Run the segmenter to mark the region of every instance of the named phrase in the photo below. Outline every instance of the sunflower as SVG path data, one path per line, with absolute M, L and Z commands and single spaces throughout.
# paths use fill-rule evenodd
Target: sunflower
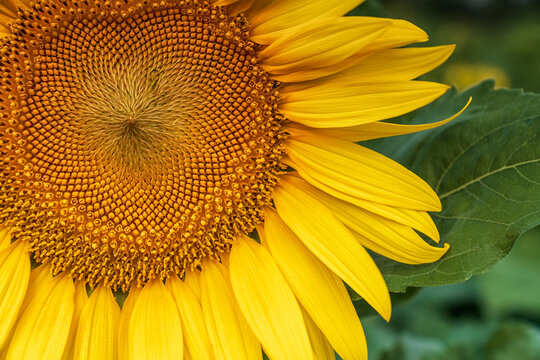
M 431 102 L 446 91 L 448 86 L 414 79 L 445 61 L 454 47 L 401 47 L 428 39 L 424 31 L 403 20 L 342 16 L 363 2 L 359 0 L 53 0 L 1 0 L 0 15 L 0 359 L 261 359 L 263 350 L 272 359 L 334 359 L 334 350 L 344 359 L 367 359 L 366 340 L 344 283 L 348 285 L 387 320 L 392 307 L 386 284 L 366 248 L 407 265 L 437 261 L 449 248 L 428 245 L 418 233 L 439 241 L 438 231 L 427 212 L 441 210 L 439 198 L 425 182 L 395 162 L 355 142 L 425 130 L 442 124 L 407 126 L 379 121 L 407 113 Z

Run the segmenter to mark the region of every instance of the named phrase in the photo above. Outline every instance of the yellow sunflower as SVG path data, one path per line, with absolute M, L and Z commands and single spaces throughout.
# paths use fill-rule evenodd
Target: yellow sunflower
M 367 359 L 367 350 L 362 328 L 347 292 L 344 281 L 388 320 L 392 309 L 386 283 L 365 248 L 407 264 L 431 263 L 443 255 L 448 247 L 432 247 L 422 240 L 417 231 L 439 241 L 439 235 L 427 211 L 440 211 L 439 198 L 425 182 L 395 162 L 354 142 L 418 131 L 440 125 L 403 126 L 379 121 L 415 110 L 445 93 L 447 85 L 412 80 L 443 62 L 454 47 L 399 48 L 428 38 L 422 30 L 403 20 L 342 16 L 363 1 L 349 0 L 1 0 L 0 13 L 0 359 L 261 359 L 263 350 L 272 359 L 334 359 L 334 350 L 345 359 Z M 121 292 L 129 294 L 121 308 L 116 298 Z

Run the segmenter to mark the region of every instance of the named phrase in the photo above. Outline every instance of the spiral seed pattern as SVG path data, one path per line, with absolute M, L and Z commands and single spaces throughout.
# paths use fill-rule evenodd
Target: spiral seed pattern
M 14 236 L 29 241 L 35 261 L 51 263 L 56 273 L 69 270 L 73 277 L 94 285 L 100 282 L 115 289 L 127 290 L 134 284 L 141 285 L 154 278 L 164 278 L 173 273 L 181 276 L 186 269 L 200 267 L 204 258 L 218 259 L 229 250 L 238 234 L 248 234 L 261 219 L 263 207 L 271 203 L 270 196 L 282 167 L 282 119 L 278 112 L 276 86 L 258 64 L 254 44 L 248 40 L 248 25 L 241 16 L 230 18 L 223 8 L 212 6 L 206 1 L 98 0 L 40 0 L 29 10 L 20 10 L 19 19 L 11 23 L 13 35 L 0 41 L 0 222 L 12 226 Z

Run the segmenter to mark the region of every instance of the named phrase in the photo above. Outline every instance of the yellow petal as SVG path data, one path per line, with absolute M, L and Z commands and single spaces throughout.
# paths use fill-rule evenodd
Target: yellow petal
M 335 350 L 345 359 L 367 359 L 367 348 L 361 324 L 348 293 L 341 279 L 332 272 L 318 259 L 308 249 L 283 221 L 274 210 L 266 209 L 265 214 L 265 229 L 264 243 L 269 249 L 301 304 L 324 334 Z M 335 233 L 336 242 L 340 243 L 339 233 Z M 312 214 L 303 214 L 305 218 Z M 355 260 L 361 263 L 361 257 Z
M 243 360 L 262 359 L 262 354 L 260 346 L 255 336 L 249 327 L 239 308 L 233 293 L 229 278 L 223 274 L 228 274 L 228 270 L 222 265 L 214 261 L 208 261 L 203 264 L 203 269 L 201 273 L 201 295 L 203 312 L 207 328 L 214 351 L 216 359 L 223 360 Z
M 0 225 L 0 251 L 8 247 L 11 243 L 11 239 L 10 228 L 6 227 Z
M 433 69 L 445 61 L 450 55 L 456 46 L 451 45 L 449 46 L 443 46 L 420 48 L 408 48 L 388 49 L 369 54 L 356 62 L 353 66 L 348 67 L 345 71 L 341 71 L 331 76 L 307 82 L 292 84 L 286 84 L 282 86 L 280 92 L 289 93 L 322 84 L 338 87 L 348 84 L 364 84 L 401 82 L 411 80 Z
M 16 17 L 18 10 L 18 5 L 16 0 L 5 0 L 0 3 L 0 14 L 2 14 L 11 18 L 16 18 Z
M 333 76 L 328 81 L 345 84 L 350 82 L 355 83 L 391 82 L 411 80 L 434 69 L 448 59 L 455 47 L 453 44 L 449 46 L 443 46 L 420 48 L 404 48 L 383 50 L 367 57 L 359 62 L 354 66 L 340 73 Z
M 31 271 L 29 283 L 27 292 L 23 306 L 20 312 L 24 312 L 26 308 L 33 299 L 37 297 L 43 297 L 45 293 L 50 293 L 50 288 L 42 285 L 52 280 L 52 267 L 48 264 L 42 264 L 36 268 Z
M 380 122 L 374 122 L 351 127 L 333 128 L 320 129 L 316 128 L 310 128 L 301 124 L 291 122 L 286 124 L 285 130 L 293 136 L 308 136 L 313 135 L 335 137 L 345 141 L 353 142 L 362 141 L 392 136 L 409 134 L 438 127 L 443 125 L 451 121 L 460 115 L 468 106 L 473 99 L 470 98 L 467 103 L 458 113 L 444 120 L 435 123 L 412 125 L 408 125 Z
M 0 39 L 4 37 L 8 36 L 12 34 L 10 23 L 12 23 L 15 18 L 16 18 L 16 14 L 5 8 L 2 8 L 2 6 L 0 3 Z
M 201 272 L 197 270 L 193 271 L 186 271 L 185 279 L 185 283 L 191 290 L 200 302 L 201 300 L 201 291 L 200 280 Z
M 28 251 L 28 243 L 19 241 L 12 244 L 0 251 L 0 345 L 0 349 L 4 345 L 12 329 L 19 314 L 27 289 L 30 276 L 30 261 Z
M 297 62 L 302 61 L 302 65 L 317 67 L 325 64 L 320 61 L 327 61 L 329 66 L 335 64 L 354 54 L 383 33 L 385 29 L 389 26 L 390 22 L 383 19 L 377 21 L 365 23 L 356 17 L 345 17 L 341 18 L 331 18 L 323 19 L 317 22 L 311 22 L 296 29 L 294 33 L 271 44 L 259 52 L 259 58 L 267 68 L 275 70 L 280 74 L 288 70 L 287 65 Z M 332 55 L 338 56 L 337 60 Z
M 360 59 L 377 52 L 418 42 L 423 42 L 428 40 L 428 36 L 424 31 L 413 24 L 404 20 L 392 19 L 386 19 L 370 17 L 354 17 L 360 22 L 367 24 L 385 21 L 389 24 L 384 33 L 365 46 L 356 53 L 353 61 L 343 66 L 336 66 L 334 73 L 336 73 L 352 66 Z M 273 41 L 282 41 L 283 38 L 299 32 L 299 28 L 305 26 L 306 21 L 301 25 L 289 28 L 284 31 L 266 36 L 259 36 L 253 37 L 257 42 L 267 44 Z M 310 75 L 310 79 L 314 79 L 332 74 L 329 72 L 321 72 L 321 76 Z M 293 73 L 283 81 L 292 82 L 301 80 L 294 80 Z M 321 18 L 314 18 L 313 23 L 320 22 Z M 257 4 L 251 10 L 252 14 L 256 12 Z M 303 69 L 303 72 L 311 72 L 307 69 Z
M 237 2 L 240 0 L 213 0 L 211 1 L 210 1 L 213 5 L 218 6 L 226 6 Z
M 280 181 L 272 196 L 279 215 L 310 251 L 314 253 L 321 261 L 346 282 L 376 310 L 386 319 L 390 319 L 391 309 L 390 297 L 385 282 L 375 264 L 367 252 L 357 241 L 351 233 L 343 224 L 336 219 L 333 213 L 316 199 L 309 195 L 303 188 L 310 185 L 300 179 L 287 175 L 281 177 Z
M 407 234 L 403 236 L 390 238 L 385 243 L 377 239 L 367 237 L 358 232 L 351 229 L 361 245 L 383 256 L 402 263 L 415 265 L 435 262 L 441 258 L 448 250 L 450 245 L 445 243 L 442 248 L 429 245 L 416 234 L 416 236 Z M 398 229 L 383 229 L 387 232 L 396 232 Z
M 233 291 L 243 314 L 260 341 L 266 353 L 273 359 L 312 359 L 312 350 L 301 312 L 295 297 L 267 250 L 253 240 L 245 236 L 241 236 L 237 244 L 234 244 L 230 254 L 230 274 Z
M 440 201 L 436 194 L 427 183 L 406 168 L 394 161 L 374 151 L 359 145 L 334 138 L 313 135 L 299 138 L 289 138 L 286 143 L 286 147 L 290 160 L 284 160 L 287 164 L 295 168 L 303 178 L 305 174 L 320 181 L 337 190 L 359 198 L 386 205 L 414 210 L 433 211 L 440 211 L 441 207 Z
M 261 13 L 262 10 L 267 7 L 273 2 L 277 0 L 256 0 L 247 12 L 246 16 L 252 19 L 254 15 Z
M 312 22 L 300 27 L 291 35 L 278 40 L 261 51 L 259 55 L 263 68 L 271 74 L 274 79 L 281 81 L 303 81 L 312 80 L 307 72 L 314 69 L 328 68 L 337 69 L 337 65 L 358 53 L 371 42 L 382 34 L 389 25 L 389 21 L 381 20 L 375 22 L 365 23 L 354 17 L 347 17 L 343 18 L 335 18 L 323 19 L 318 22 Z M 295 78 L 285 77 L 293 73 L 295 74 Z M 305 76 L 302 76 L 302 72 L 306 72 Z
M 280 112 L 290 120 L 310 127 L 321 128 L 347 127 L 365 124 L 398 116 L 417 109 L 435 100 L 446 92 L 448 86 L 436 83 L 417 81 L 405 81 L 401 82 L 374 84 L 347 84 L 339 85 L 332 82 L 324 83 L 300 90 L 288 92 L 286 88 L 280 92 L 281 97 Z
M 172 294 L 178 307 L 182 323 L 184 338 L 184 342 L 187 348 L 187 352 L 193 355 L 192 357 L 202 360 L 210 360 L 214 358 L 212 348 L 204 320 L 202 309 L 198 298 L 188 286 L 176 276 L 172 275 L 166 282 L 166 286 Z
M 247 10 L 252 6 L 255 1 L 256 0 L 240 0 L 228 6 L 228 12 L 229 16 L 234 16 Z
M 305 68 L 301 68 L 296 71 L 284 74 L 278 74 L 272 75 L 273 78 L 280 81 L 284 83 L 290 83 L 305 84 L 306 79 L 317 79 L 326 77 L 326 76 L 334 74 L 348 68 L 356 63 L 359 59 L 359 57 L 355 55 L 344 60 L 338 64 L 328 67 Z
M 341 222 L 353 231 L 362 245 L 384 256 L 403 263 L 412 264 L 420 264 L 433 262 L 437 260 L 446 253 L 449 246 L 445 244 L 444 248 L 433 247 L 428 244 L 413 230 L 409 227 L 372 213 L 366 210 L 344 201 L 333 197 L 313 187 L 308 189 L 309 193 L 330 209 Z
M 74 313 L 71 324 L 67 342 L 62 358 L 62 360 L 71 360 L 74 358 L 75 340 L 76 335 L 80 317 L 83 310 L 85 306 L 88 301 L 88 297 L 85 283 L 81 281 L 75 283 L 75 302 Z
M 301 177 L 312 185 L 337 198 L 358 206 L 376 214 L 413 228 L 423 233 L 437 242 L 440 240 L 438 231 L 433 221 L 427 212 L 393 207 L 372 202 L 372 201 L 361 199 L 339 191 L 312 177 L 305 173 Z
M 34 297 L 29 303 L 24 312 L 18 321 L 9 348 L 6 360 L 34 359 L 47 360 L 55 360 L 61 358 L 66 344 L 73 315 L 75 288 L 72 280 L 66 275 L 60 275 L 54 278 L 49 277 L 38 285 L 41 289 L 36 292 L 38 296 Z
M 31 270 L 29 282 L 22 305 L 19 310 L 19 314 L 18 319 L 20 319 L 22 314 L 24 314 L 30 303 L 35 297 L 42 297 L 47 295 L 45 293 L 49 291 L 49 287 L 43 285 L 46 281 L 50 281 L 52 278 L 52 271 L 50 265 L 41 265 L 35 269 Z M 13 326 L 9 334 L 4 342 L 4 346 L 0 349 L 0 359 L 5 359 L 15 330 L 16 326 Z
M 26 7 L 30 8 L 31 6 L 32 0 L 16 0 L 19 7 Z
M 129 326 L 128 343 L 128 350 L 129 358 L 135 360 L 158 359 L 177 359 L 181 360 L 183 357 L 183 339 L 181 321 L 177 306 L 171 294 L 165 286 L 160 280 L 154 280 L 143 288 L 132 310 Z
M 335 360 L 336 358 L 334 350 L 331 345 L 328 341 L 325 336 L 304 309 L 302 307 L 302 312 L 310 340 L 314 355 L 315 360 Z
M 338 17 L 345 14 L 363 2 L 363 0 L 300 0 L 290 1 L 284 0 L 262 1 L 258 0 L 247 16 L 252 27 L 250 34 L 252 40 L 261 44 L 268 44 L 280 37 L 295 31 L 295 27 L 310 21 L 330 17 Z
M 128 338 L 129 334 L 129 326 L 133 309 L 136 302 L 140 294 L 142 289 L 135 286 L 132 286 L 129 291 L 129 293 L 122 307 L 119 323 L 118 332 L 118 360 L 128 360 L 129 358 Z
M 384 36 L 379 37 L 367 46 L 364 50 L 366 52 L 373 52 L 403 46 L 414 43 L 427 41 L 429 39 L 427 34 L 421 29 L 415 25 L 407 21 L 398 19 L 387 19 L 392 21 L 391 25 L 384 34 Z M 379 18 L 364 17 L 364 21 L 377 21 Z
M 99 285 L 91 295 L 81 314 L 75 340 L 74 360 L 92 360 L 96 359 L 105 360 L 116 360 L 118 355 L 117 350 L 118 327 L 120 316 L 120 309 L 114 298 L 111 289 Z

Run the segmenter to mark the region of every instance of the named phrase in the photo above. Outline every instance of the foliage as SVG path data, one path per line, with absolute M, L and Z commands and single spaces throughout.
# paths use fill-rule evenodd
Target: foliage
M 537 359 L 540 352 L 540 328 L 534 324 L 540 322 L 540 308 L 537 300 L 540 296 L 540 285 L 537 280 L 540 267 L 540 263 L 526 261 L 540 253 L 540 228 L 536 228 L 522 236 L 511 254 L 491 271 L 462 284 L 420 290 L 419 295 L 408 302 L 395 305 L 392 319 L 389 325 L 373 313 L 363 318 L 369 349 L 370 359 L 385 360 L 428 360 L 432 359 L 467 360 Z M 512 271 L 514 266 L 525 262 L 525 268 Z M 487 304 L 494 301 L 496 306 Z
M 506 256 L 516 240 L 522 233 L 540 223 L 540 95 L 525 93 L 519 90 L 493 90 L 493 82 L 487 81 L 461 94 L 452 89 L 437 102 L 401 118 L 399 122 L 410 124 L 430 122 L 455 113 L 472 96 L 473 101 L 469 108 L 457 119 L 436 129 L 370 143 L 371 147 L 399 161 L 427 181 L 438 193 L 443 205 L 443 212 L 433 215 L 443 241 L 452 245 L 447 254 L 438 263 L 415 266 L 399 264 L 388 259 L 376 258 L 392 292 L 403 292 L 409 286 L 421 287 L 458 283 L 466 280 L 475 274 L 484 272 Z

